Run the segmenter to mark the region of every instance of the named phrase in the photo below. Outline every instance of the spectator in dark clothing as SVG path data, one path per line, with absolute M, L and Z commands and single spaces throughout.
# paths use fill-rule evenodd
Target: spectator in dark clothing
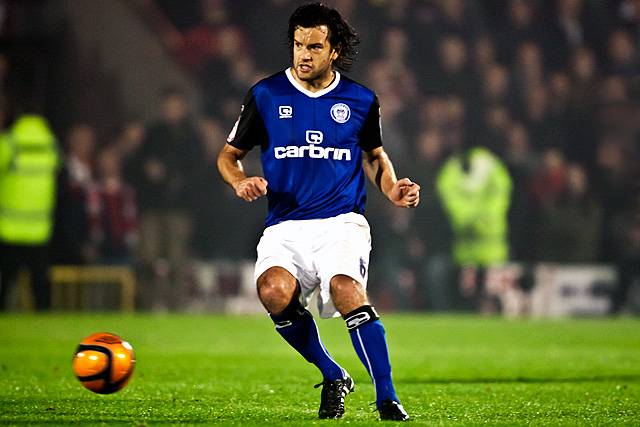
M 438 3 L 439 15 L 436 23 L 436 27 L 439 33 L 455 34 L 463 38 L 465 42 L 470 43 L 477 39 L 479 34 L 483 33 L 484 23 L 483 9 L 475 2 L 471 2 L 464 0 L 441 0 L 436 3 Z
M 119 151 L 115 146 L 104 148 L 97 156 L 97 178 L 95 184 L 89 187 L 88 194 L 88 201 L 90 236 L 94 257 L 94 261 L 103 264 L 129 264 L 133 262 L 134 251 L 138 236 L 137 209 L 133 187 L 123 181 L 121 170 L 121 161 Z
M 604 137 L 599 143 L 596 162 L 595 185 L 597 193 L 604 207 L 604 223 L 610 227 L 615 218 L 631 208 L 634 181 L 637 174 L 638 154 L 624 150 L 624 142 L 615 133 Z M 601 244 L 601 259 L 608 262 L 614 262 L 618 257 L 618 248 L 619 242 L 616 241 L 617 235 L 610 232 L 602 234 L 603 240 Z
M 472 61 L 475 74 L 479 76 L 483 74 L 484 72 L 497 63 L 496 57 L 497 55 L 495 43 L 489 35 L 486 34 L 481 36 L 476 40 L 473 41 L 472 48 Z
M 187 101 L 183 93 L 175 88 L 169 88 L 162 93 L 160 119 L 149 126 L 145 140 L 135 160 L 138 175 L 134 181 L 140 210 L 140 257 L 142 264 L 142 279 L 146 292 L 145 303 L 161 310 L 167 308 L 167 304 L 176 309 L 182 305 L 189 257 L 189 249 L 193 218 L 193 213 L 196 184 L 202 176 L 204 157 L 197 130 L 189 116 Z
M 232 25 L 231 17 L 224 0 L 203 0 L 200 2 L 200 10 L 198 16 L 198 20 L 188 28 L 184 30 L 177 46 L 177 55 L 181 62 L 186 65 L 192 70 L 198 72 L 202 72 L 202 66 L 210 59 L 218 55 L 219 43 L 219 33 Z
M 613 236 L 612 241 L 616 243 L 613 251 L 618 273 L 618 285 L 612 296 L 612 300 L 611 313 L 619 313 L 625 309 L 626 302 L 629 298 L 629 292 L 633 286 L 640 286 L 640 183 L 635 188 L 635 195 L 629 209 L 620 213 L 610 222 L 610 226 L 607 232 Z
M 84 264 L 91 258 L 89 242 L 89 225 L 87 205 L 87 196 L 89 187 L 93 185 L 94 175 L 94 154 L 96 143 L 96 137 L 94 128 L 87 124 L 75 124 L 69 130 L 66 141 L 66 150 L 63 167 L 59 178 L 53 246 L 54 263 L 71 265 Z
M 118 152 L 121 163 L 125 164 L 132 159 L 136 155 L 146 136 L 146 130 L 144 122 L 142 119 L 133 117 L 125 121 L 117 133 L 112 143 Z
M 261 7 L 255 7 L 254 1 L 246 1 L 239 3 L 243 10 L 243 20 L 248 27 L 251 40 L 253 46 L 258 46 L 261 48 L 255 50 L 256 60 L 269 73 L 274 73 L 278 71 L 282 63 L 286 63 L 287 59 L 286 50 L 282 48 L 287 45 L 286 33 L 282 32 L 273 31 L 273 27 L 284 27 L 288 20 L 291 8 L 292 0 L 268 0 L 261 3 Z M 265 26 L 265 21 L 271 24 Z
M 421 209 L 414 220 L 416 229 L 424 246 L 421 267 L 417 270 L 418 280 L 418 296 L 421 304 L 420 308 L 434 310 L 448 310 L 453 308 L 455 299 L 454 291 L 454 264 L 451 254 L 453 235 L 449 221 L 437 193 L 436 184 L 438 171 L 446 159 L 448 154 L 444 141 L 440 133 L 434 130 L 425 130 L 418 137 L 416 162 L 414 162 L 415 171 L 411 175 L 418 177 L 426 184 L 421 189 L 422 195 L 431 201 Z
M 546 86 L 542 85 L 534 86 L 528 88 L 524 106 L 523 117 L 532 135 L 532 139 L 535 143 L 538 150 L 543 150 L 550 147 L 556 147 L 562 149 L 566 136 L 563 124 L 555 121 L 550 108 L 550 97 Z
M 483 120 L 478 138 L 478 143 L 488 148 L 495 153 L 503 156 L 506 144 L 505 141 L 507 131 L 511 123 L 512 119 L 510 115 L 509 110 L 505 105 L 499 104 L 493 104 L 487 106 L 484 110 L 484 115 Z
M 609 70 L 610 74 L 618 75 L 623 77 L 630 78 L 637 77 L 640 73 L 640 57 L 638 54 L 637 48 L 632 36 L 626 30 L 618 29 L 611 33 L 608 39 L 608 50 Z
M 538 25 L 538 11 L 536 7 L 536 2 L 525 0 L 510 0 L 507 9 L 507 14 L 505 22 L 502 28 L 498 30 L 496 37 L 497 52 L 499 61 L 506 64 L 512 64 L 515 62 L 520 46 L 526 42 L 540 42 L 540 33 Z
M 468 47 L 463 38 L 452 34 L 450 34 L 441 38 L 438 45 L 438 68 L 436 72 L 436 80 L 427 83 L 426 91 L 458 96 L 466 100 L 472 100 L 476 98 L 475 92 L 478 85 L 475 81 L 470 65 Z
M 406 163 L 409 153 L 410 145 L 408 141 L 412 136 L 407 134 L 407 129 L 413 128 L 410 123 L 414 118 L 414 112 L 411 106 L 414 101 L 417 92 L 415 75 L 408 65 L 408 40 L 406 31 L 398 27 L 389 27 L 381 35 L 382 40 L 379 55 L 368 70 L 367 80 L 385 106 L 382 126 L 385 130 L 386 138 L 389 142 L 387 148 L 390 154 L 400 166 Z
M 509 213 L 509 239 L 511 251 L 510 259 L 518 261 L 529 261 L 533 259 L 532 243 L 535 235 L 535 220 L 534 211 L 528 189 L 528 185 L 538 165 L 538 160 L 531 146 L 527 129 L 520 123 L 514 123 L 508 127 L 506 134 L 506 145 L 504 153 L 506 164 L 513 181 L 513 187 L 511 203 Z
M 558 148 L 549 148 L 543 152 L 541 159 L 541 163 L 531 180 L 529 188 L 533 202 L 538 206 L 546 206 L 555 203 L 560 197 L 565 190 L 566 186 L 567 164 L 563 154 Z
M 497 103 L 508 104 L 510 100 L 510 76 L 508 68 L 494 63 L 494 64 L 487 66 L 481 76 L 481 92 L 484 106 Z
M 546 87 L 545 118 L 548 131 L 547 135 L 549 144 L 559 148 L 569 155 L 569 144 L 572 134 L 569 128 L 568 122 L 569 118 L 569 110 L 571 87 L 571 81 L 567 73 L 563 72 L 554 72 L 549 77 Z
M 126 120 L 116 134 L 111 143 L 118 153 L 123 180 L 127 183 L 131 185 L 135 182 L 140 175 L 137 169 L 138 165 L 136 161 L 142 145 L 146 138 L 146 127 L 144 121 L 139 118 L 131 118 Z
M 595 112 L 598 101 L 598 93 L 594 88 L 598 86 L 599 80 L 597 64 L 593 50 L 587 47 L 580 47 L 574 53 L 570 62 L 571 67 L 570 72 L 572 84 L 566 124 L 568 131 L 567 137 L 565 142 L 566 152 L 570 159 L 585 165 L 590 169 L 593 163 L 596 142 L 595 137 L 597 133 L 595 129 Z
M 211 56 L 202 66 L 201 79 L 205 94 L 205 114 L 222 117 L 230 121 L 235 120 L 237 113 L 237 106 L 241 101 L 246 87 L 254 84 L 258 79 L 259 73 L 256 69 L 254 59 L 249 53 L 246 36 L 240 27 L 233 26 L 226 26 L 217 30 L 216 35 L 215 55 Z
M 602 208 L 593 195 L 590 189 L 584 168 L 573 163 L 567 169 L 567 177 L 564 191 L 558 198 L 542 207 L 541 211 L 540 226 L 538 230 L 537 257 L 539 261 L 563 263 L 587 263 L 597 261 L 600 240 Z
M 571 56 L 576 50 L 583 46 L 588 46 L 598 53 L 598 56 L 602 56 L 606 35 L 612 23 L 613 14 L 607 9 L 611 1 L 567 0 L 554 0 L 556 1 L 541 2 L 543 10 L 544 27 L 542 31 L 544 48 L 547 55 L 546 67 L 548 71 L 559 71 L 566 68 L 569 64 Z
M 516 61 L 512 68 L 512 79 L 513 94 L 518 104 L 514 112 L 521 113 L 527 109 L 527 103 L 532 92 L 533 88 L 543 88 L 545 84 L 544 55 L 539 44 L 532 41 L 528 41 L 519 46 L 517 52 Z

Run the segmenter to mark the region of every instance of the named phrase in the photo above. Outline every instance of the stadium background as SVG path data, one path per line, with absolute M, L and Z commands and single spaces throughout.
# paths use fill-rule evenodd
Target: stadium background
M 537 310 L 552 314 L 606 313 L 613 310 L 637 311 L 640 222 L 638 212 L 640 57 L 638 50 L 640 2 L 628 0 L 485 1 L 342 1 L 332 1 L 361 34 L 360 58 L 349 75 L 375 89 L 381 99 L 384 141 L 398 171 L 422 184 L 423 204 L 416 210 L 396 210 L 371 190 L 367 214 L 374 232 L 370 289 L 377 306 L 389 310 L 510 310 L 515 314 Z M 212 0 L 192 1 L 9 1 L 0 1 L 0 120 L 7 127 L 23 100 L 39 105 L 57 133 L 68 166 L 79 160 L 83 172 L 75 176 L 70 166 L 62 176 L 52 252 L 54 265 L 125 265 L 140 273 L 139 243 L 145 232 L 142 218 L 159 204 L 146 200 L 136 174 L 144 148 L 156 130 L 162 94 L 169 87 L 183 91 L 190 106 L 189 145 L 174 148 L 173 154 L 189 165 L 186 199 L 179 201 L 192 227 L 184 285 L 184 300 L 177 308 L 156 297 L 153 304 L 140 291 L 138 308 L 157 310 L 167 309 L 248 311 L 259 310 L 248 278 L 266 207 L 263 200 L 248 207 L 221 183 L 214 166 L 215 155 L 232 127 L 247 89 L 259 79 L 283 68 L 289 60 L 285 34 L 287 17 L 298 2 L 279 0 L 261 2 Z M 513 186 L 510 198 L 509 227 L 510 266 L 492 274 L 496 296 L 479 304 L 457 290 L 471 272 L 455 267 L 452 255 L 452 232 L 435 185 L 443 163 L 460 148 L 469 134 L 475 144 L 491 149 L 509 170 Z M 104 175 L 106 159 L 120 163 L 123 179 L 139 192 L 134 208 L 97 212 L 91 191 Z M 120 297 L 99 287 L 89 288 L 76 308 L 102 309 L 117 306 Z M 252 153 L 246 169 L 259 174 L 258 153 Z M 554 291 L 557 305 L 534 290 Z M 152 271 L 162 277 L 165 264 L 161 261 Z M 156 277 L 145 290 L 155 292 Z

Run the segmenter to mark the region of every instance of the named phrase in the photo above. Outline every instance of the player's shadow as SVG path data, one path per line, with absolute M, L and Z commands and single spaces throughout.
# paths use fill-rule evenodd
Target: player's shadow
M 614 382 L 618 381 L 625 382 L 636 382 L 640 381 L 640 374 L 638 375 L 593 375 L 566 377 L 502 377 L 504 378 L 490 377 L 458 378 L 399 378 L 394 381 L 398 384 L 493 384 L 528 383 L 533 384 L 556 383 L 577 383 L 600 382 Z

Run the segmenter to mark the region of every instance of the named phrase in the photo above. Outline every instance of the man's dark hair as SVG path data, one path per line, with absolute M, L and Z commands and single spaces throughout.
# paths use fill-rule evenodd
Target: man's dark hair
M 176 85 L 169 85 L 164 87 L 163 87 L 160 92 L 160 98 L 163 100 L 174 97 L 186 98 L 186 94 L 184 90 L 180 87 Z
M 309 3 L 299 7 L 294 11 L 289 20 L 288 30 L 287 34 L 290 52 L 292 52 L 295 32 L 298 27 L 309 28 L 325 25 L 329 28 L 329 42 L 332 47 L 338 50 L 339 54 L 333 65 L 341 71 L 349 71 L 356 58 L 357 54 L 356 46 L 359 44 L 360 40 L 355 31 L 342 17 L 338 11 L 321 3 Z

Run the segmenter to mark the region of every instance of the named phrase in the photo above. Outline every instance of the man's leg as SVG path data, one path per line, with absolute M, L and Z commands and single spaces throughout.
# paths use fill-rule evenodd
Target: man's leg
M 354 389 L 353 381 L 348 375 L 331 357 L 320 338 L 316 323 L 311 313 L 302 306 L 299 301 L 299 289 L 295 278 L 285 269 L 281 267 L 271 267 L 259 276 L 257 283 L 259 298 L 269 313 L 276 327 L 278 333 L 309 362 L 314 364 L 322 373 L 323 377 L 320 409 L 318 413 L 320 418 L 340 418 L 344 413 L 344 397 Z
M 163 293 L 168 286 L 168 271 L 159 271 L 160 261 L 165 255 L 162 251 L 162 238 L 165 232 L 159 212 L 154 211 L 146 211 L 141 213 L 139 222 L 140 234 L 140 241 L 138 247 L 138 258 L 141 260 L 138 273 L 141 285 L 139 291 L 140 303 L 144 310 L 151 310 L 166 307 Z
M 343 369 L 332 359 L 320 338 L 316 323 L 311 313 L 302 306 L 298 299 L 299 292 L 296 280 L 287 270 L 281 267 L 271 267 L 258 277 L 257 285 L 259 297 L 275 324 L 277 332 L 308 361 L 317 366 L 323 375 L 324 379 L 334 380 L 343 378 L 345 374 Z
M 376 390 L 376 405 L 382 419 L 397 420 L 403 421 L 409 419 L 396 394 L 392 379 L 390 363 L 384 328 L 375 310 L 369 303 L 365 288 L 357 281 L 347 275 L 336 275 L 331 280 L 330 284 L 331 296 L 335 306 L 345 320 L 355 350 L 371 377 Z
M 18 271 L 22 264 L 19 252 L 21 248 L 11 245 L 0 244 L 0 311 L 8 310 L 12 288 L 14 284 Z
M 26 250 L 29 256 L 25 261 L 31 275 L 31 283 L 32 291 L 35 302 L 36 310 L 40 311 L 49 310 L 51 307 L 51 285 L 49 277 L 49 248 L 45 245 L 30 247 Z
M 183 308 L 188 301 L 186 301 L 186 279 L 189 261 L 189 244 L 193 228 L 192 219 L 188 214 L 180 212 L 175 212 L 166 214 L 167 238 L 166 245 L 167 259 L 169 263 L 171 280 L 170 287 L 167 291 L 166 302 L 170 309 L 175 310 L 179 310 Z

